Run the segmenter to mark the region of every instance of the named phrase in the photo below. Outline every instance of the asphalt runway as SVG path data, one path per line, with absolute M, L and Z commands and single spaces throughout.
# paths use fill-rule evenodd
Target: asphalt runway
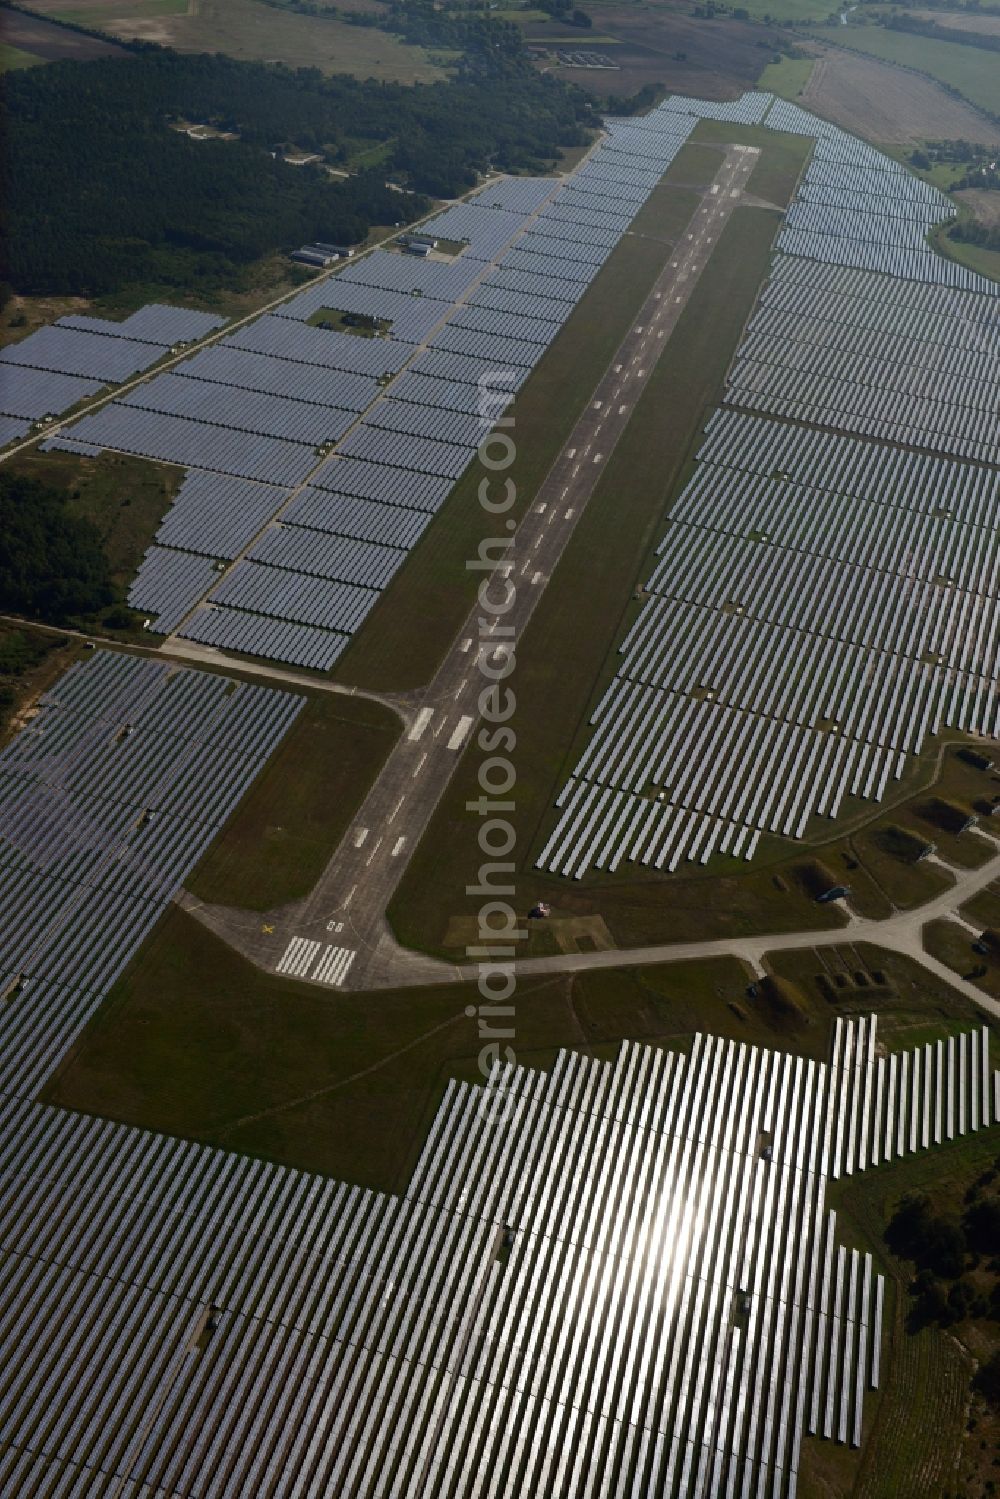
M 480 719 L 479 694 L 491 685 L 486 670 L 501 670 L 507 650 L 514 650 L 601 477 L 610 458 L 731 213 L 739 203 L 759 153 L 755 148 L 732 146 L 708 188 L 519 526 L 497 519 L 496 536 L 512 528 L 505 553 L 496 547 L 488 597 L 498 603 L 512 590 L 509 606 L 492 621 L 477 602 L 426 690 L 411 700 L 413 717 L 308 899 L 267 916 L 204 907 L 186 896 L 181 903 L 260 966 L 301 979 L 349 989 L 374 989 L 449 973 L 446 965 L 398 948 L 386 923 L 385 911 Z M 494 481 L 490 494 L 499 495 L 503 485 Z

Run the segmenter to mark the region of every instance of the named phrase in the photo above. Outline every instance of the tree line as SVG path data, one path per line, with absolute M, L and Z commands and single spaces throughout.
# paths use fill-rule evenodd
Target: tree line
M 287 250 L 308 239 L 357 243 L 372 225 L 417 217 L 430 206 L 424 194 L 449 197 L 468 189 L 485 168 L 537 171 L 553 162 L 561 147 L 581 144 L 598 120 L 594 104 L 581 90 L 540 74 L 520 55 L 468 54 L 453 80 L 413 87 L 205 55 L 184 55 L 146 46 L 130 57 L 61 62 L 6 75 L 4 110 L 8 145 L 0 169 L 0 196 L 5 206 L 5 251 L 0 276 L 20 292 L 94 295 L 147 281 L 183 286 L 225 283 L 239 268 L 273 250 Z M 359 142 L 389 146 L 383 167 L 346 178 L 331 178 L 322 166 L 293 167 L 270 153 L 278 143 L 293 144 L 337 162 L 357 150 Z M 188 119 L 238 133 L 238 140 L 193 140 L 170 124 Z M 387 187 L 387 175 L 413 190 L 405 197 Z
M 0 470 L 0 600 L 5 611 L 50 624 L 64 625 L 80 617 L 94 615 L 114 604 L 117 597 L 98 529 L 85 518 L 73 514 L 68 507 L 66 494 L 27 476 Z

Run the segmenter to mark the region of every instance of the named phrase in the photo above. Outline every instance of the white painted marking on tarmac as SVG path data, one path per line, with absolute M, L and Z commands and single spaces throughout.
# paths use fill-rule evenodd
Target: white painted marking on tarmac
M 592 462 L 596 464 L 600 463 L 602 459 L 602 454 L 598 452 L 594 456 Z
M 342 909 L 347 909 L 351 903 L 357 887 L 355 884 L 351 889 L 342 904 Z
M 598 410 L 602 409 L 603 401 L 599 399 L 593 402 L 593 409 Z
M 360 827 L 355 835 L 354 842 L 355 848 L 361 848 L 368 836 L 369 830 L 367 827 Z
M 575 457 L 576 451 L 576 447 L 567 450 L 567 458 L 571 460 Z
M 627 404 L 620 404 L 618 410 L 618 415 L 623 415 L 627 412 L 628 408 Z
M 545 502 L 540 502 L 536 508 L 538 514 L 544 513 L 547 507 Z
M 570 508 L 565 511 L 564 519 L 568 520 L 572 518 L 574 514 L 574 508 Z
M 409 741 L 414 742 L 418 741 L 433 717 L 433 709 L 424 706 L 418 713 L 413 725 L 410 730 L 408 736 Z
M 419 761 L 413 771 L 411 778 L 415 778 L 422 768 L 427 758 L 427 752 L 425 751 L 422 755 Z
M 540 571 L 536 571 L 533 575 L 531 581 L 533 585 L 537 586 L 542 582 L 544 574 Z
M 620 373 L 622 369 L 622 365 L 623 364 L 619 363 L 614 366 L 614 373 Z
M 321 944 L 318 940 L 307 939 L 300 937 L 293 937 L 289 942 L 281 958 L 276 966 L 276 972 L 297 977 L 305 976 Z
M 471 647 L 472 643 L 472 638 L 468 637 L 461 642 L 459 646 L 459 651 L 462 653 L 467 653 Z
M 640 368 L 637 372 L 638 378 L 643 378 L 645 374 L 645 368 Z
M 367 865 L 370 865 L 377 853 L 383 841 L 381 835 L 373 846 L 370 854 L 366 862 Z
M 340 987 L 343 983 L 356 955 L 355 950 L 330 944 L 319 957 L 311 974 L 312 980 L 331 986 Z
M 391 851 L 391 857 L 397 857 L 406 843 L 406 837 L 404 836 L 397 839 Z
M 394 820 L 403 804 L 404 798 L 402 795 L 398 800 L 387 820 L 390 824 Z
M 448 750 L 457 750 L 465 742 L 473 722 L 472 716 L 463 715 L 456 726 L 447 744 Z
M 713 183 L 711 186 L 710 191 L 713 194 L 717 194 L 719 189 L 717 183 Z

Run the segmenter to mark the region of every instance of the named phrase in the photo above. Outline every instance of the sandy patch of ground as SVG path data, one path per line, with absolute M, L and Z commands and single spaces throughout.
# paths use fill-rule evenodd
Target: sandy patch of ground
M 816 48 L 818 60 L 801 98 L 802 105 L 878 144 L 909 145 L 928 140 L 965 140 L 986 145 L 1000 145 L 1000 129 L 971 106 L 949 95 L 931 80 L 884 62 L 837 49 Z

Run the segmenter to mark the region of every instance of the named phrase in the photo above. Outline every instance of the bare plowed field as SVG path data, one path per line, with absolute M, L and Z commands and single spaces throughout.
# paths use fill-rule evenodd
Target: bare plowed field
M 755 84 L 765 56 L 761 48 L 763 28 L 735 20 L 698 20 L 665 4 L 636 7 L 595 4 L 587 7 L 593 21 L 593 36 L 612 39 L 612 43 L 588 40 L 588 33 L 578 33 L 571 45 L 605 52 L 617 65 L 617 70 L 588 73 L 566 72 L 565 77 L 601 92 L 623 97 L 648 84 L 663 84 L 668 90 L 713 99 L 733 99 Z M 535 45 L 554 46 L 553 37 L 558 34 L 566 46 L 567 27 L 544 21 L 529 21 L 524 24 L 526 38 Z
M 109 42 L 57 25 L 43 18 L 4 8 L 0 14 L 0 37 L 4 44 L 32 53 L 46 60 L 87 60 L 98 56 L 113 55 L 126 56 L 124 50 Z
M 891 64 L 837 49 L 822 48 L 801 100 L 803 105 L 846 128 L 860 133 L 877 144 L 906 145 L 928 140 L 966 140 L 987 145 L 1000 145 L 1000 130 L 971 106 L 951 96 L 930 80 Z
M 947 12 L 917 12 L 915 18 L 926 21 L 932 21 L 946 30 L 970 33 L 974 35 L 1000 35 L 1000 16 L 974 12 L 968 14 Z

